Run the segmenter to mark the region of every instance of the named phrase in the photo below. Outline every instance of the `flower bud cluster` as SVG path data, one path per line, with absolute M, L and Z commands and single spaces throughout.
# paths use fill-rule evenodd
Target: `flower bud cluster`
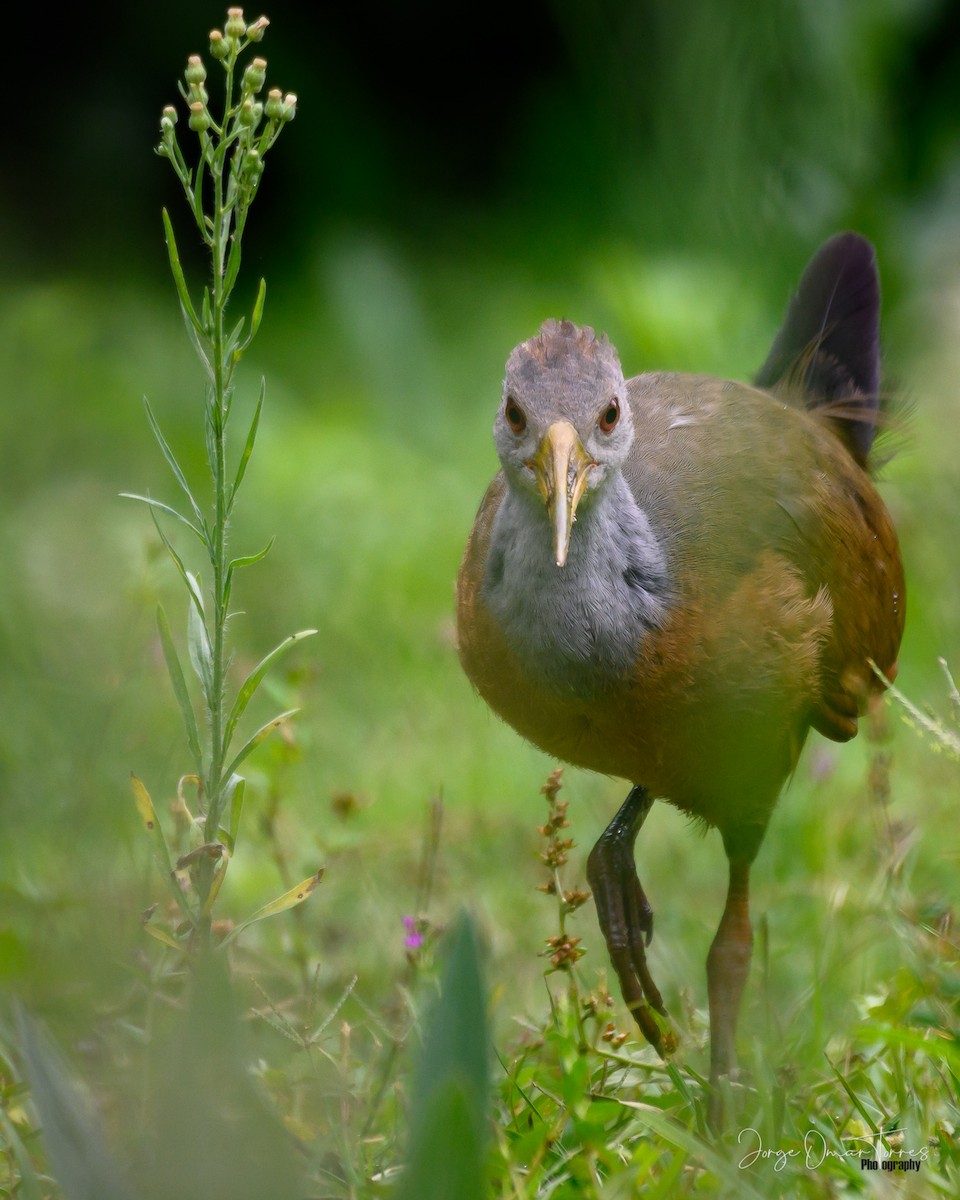
M 261 16 L 249 26 L 246 22 L 242 8 L 232 7 L 227 10 L 227 20 L 223 30 L 215 29 L 210 32 L 210 50 L 212 57 L 221 61 L 230 57 L 235 57 L 248 42 L 261 42 L 269 22 L 268 18 Z
M 297 102 L 297 96 L 292 93 L 283 94 L 281 90 L 274 88 L 269 91 L 264 111 L 269 120 L 287 122 L 295 117 Z
M 239 81 L 239 98 L 225 114 L 221 127 L 211 114 L 207 87 L 207 69 L 201 57 L 195 54 L 188 58 L 180 90 L 188 111 L 187 123 L 190 130 L 202 136 L 209 132 L 229 143 L 235 143 L 234 158 L 236 176 L 244 185 L 257 184 L 263 170 L 263 157 L 278 135 L 280 128 L 296 116 L 297 96 L 274 88 L 262 99 L 258 98 L 265 88 L 267 63 L 263 57 L 255 57 L 245 68 Z M 261 42 L 269 22 L 263 15 L 248 25 L 241 8 L 229 8 L 223 30 L 213 29 L 209 36 L 209 49 L 212 60 L 219 61 L 231 75 L 239 53 L 249 44 Z M 183 179 L 187 170 L 176 140 L 177 112 L 169 105 L 161 115 L 161 137 L 158 152 L 172 161 Z

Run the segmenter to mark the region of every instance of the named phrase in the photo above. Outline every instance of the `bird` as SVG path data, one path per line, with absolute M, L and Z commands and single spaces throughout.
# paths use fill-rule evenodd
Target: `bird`
M 715 1127 L 723 1121 L 723 1088 L 735 1069 L 735 1034 L 751 958 L 750 871 L 779 798 L 811 729 L 837 742 L 847 742 L 884 688 L 896 675 L 905 614 L 904 571 L 894 523 L 874 483 L 874 435 L 884 419 L 880 388 L 880 282 L 874 246 L 857 232 L 843 232 L 828 239 L 808 262 L 763 366 L 749 384 L 698 374 L 651 372 L 625 378 L 615 346 L 588 326 L 552 318 L 510 354 L 492 431 L 500 469 L 484 493 L 457 576 L 457 646 L 462 667 L 482 699 L 523 737 L 555 759 L 629 782 L 630 792 L 588 856 L 587 873 L 601 929 L 625 1003 L 647 1041 L 666 1058 L 679 1044 L 647 962 L 654 916 L 634 863 L 637 836 L 656 799 L 671 803 L 703 827 L 718 829 L 728 863 L 727 896 L 706 962 L 710 1041 L 708 1120 Z

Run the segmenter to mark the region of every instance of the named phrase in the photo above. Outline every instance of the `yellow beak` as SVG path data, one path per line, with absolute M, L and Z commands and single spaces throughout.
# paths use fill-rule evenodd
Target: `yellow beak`
M 558 421 L 548 428 L 533 458 L 529 461 L 553 526 L 555 556 L 558 567 L 565 566 L 577 507 L 586 487 L 588 469 L 595 464 L 586 451 L 575 428 L 568 421 Z

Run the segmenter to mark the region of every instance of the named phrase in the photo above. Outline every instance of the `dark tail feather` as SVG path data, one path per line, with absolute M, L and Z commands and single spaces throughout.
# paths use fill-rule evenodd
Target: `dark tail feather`
M 848 232 L 834 236 L 822 245 L 807 267 L 767 359 L 756 378 L 756 385 L 798 398 L 809 409 L 826 408 L 839 435 L 857 461 L 865 465 L 873 442 L 879 406 L 879 329 L 880 287 L 873 245 L 859 234 Z

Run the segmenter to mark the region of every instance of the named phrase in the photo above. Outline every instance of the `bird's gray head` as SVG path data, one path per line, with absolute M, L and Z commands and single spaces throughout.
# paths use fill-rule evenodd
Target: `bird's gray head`
M 561 566 L 566 562 L 572 524 L 579 504 L 590 500 L 625 460 L 633 439 L 633 424 L 618 354 L 605 336 L 597 337 L 591 328 L 549 319 L 537 335 L 516 347 L 508 359 L 501 403 L 494 426 L 494 439 L 500 461 L 511 487 L 543 498 L 553 529 L 557 564 Z

